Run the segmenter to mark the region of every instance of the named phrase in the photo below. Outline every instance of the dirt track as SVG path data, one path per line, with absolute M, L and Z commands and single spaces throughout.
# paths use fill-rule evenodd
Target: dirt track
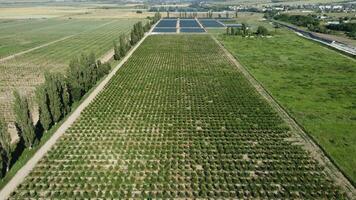
M 101 63 L 105 63 L 109 61 L 114 55 L 115 51 L 114 53 L 114 49 L 112 49 L 110 50 L 100 58 Z
M 0 58 L 0 63 L 12 59 L 16 57 L 33 51 L 41 48 L 46 47 L 55 43 L 71 38 L 84 32 L 94 30 L 112 23 L 115 21 L 111 21 L 106 23 L 105 23 L 92 29 L 84 31 L 78 33 L 63 37 L 59 39 L 43 44 L 32 48 L 24 51 L 19 52 L 3 58 Z
M 41 45 L 24 51 L 14 54 L 11 55 L 0 59 L 0 63 L 12 59 L 16 57 L 33 51 L 41 48 L 46 47 L 52 44 L 68 39 L 75 36 L 77 34 L 72 34 L 74 35 L 71 35 L 61 38 L 57 40 L 46 43 Z
M 316 145 L 313 141 L 303 130 L 296 122 L 277 102 L 265 89 L 248 71 L 247 69 L 240 64 L 237 60 L 216 38 L 212 36 L 215 41 L 221 48 L 223 50 L 227 57 L 239 70 L 248 80 L 255 89 L 259 92 L 261 96 L 267 100 L 272 107 L 279 115 L 289 126 L 294 134 L 295 138 L 291 138 L 294 142 L 298 144 L 302 144 L 303 148 L 310 153 L 312 157 L 319 161 L 320 164 L 325 167 L 325 172 L 332 178 L 333 178 L 337 185 L 341 187 L 352 200 L 356 195 L 356 190 L 353 186 L 349 181 L 330 160 L 324 153 L 317 144 Z
M 130 57 L 133 53 L 140 45 L 151 32 L 154 27 L 154 25 L 151 29 L 128 53 L 120 62 L 110 73 L 92 92 L 77 108 L 68 118 L 57 130 L 52 136 L 33 156 L 15 175 L 3 188 L 0 192 L 0 200 L 7 199 L 10 195 L 16 188 L 19 184 L 23 182 L 25 178 L 32 170 L 45 154 L 53 147 L 56 142 L 74 122 L 80 115 L 83 110 L 89 105 L 102 90 L 109 81 Z

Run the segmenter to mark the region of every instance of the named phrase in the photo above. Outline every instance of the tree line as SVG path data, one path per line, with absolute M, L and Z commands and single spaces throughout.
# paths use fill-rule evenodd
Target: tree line
M 227 27 L 226 30 L 226 35 L 239 35 L 244 37 L 249 36 L 252 34 L 252 33 L 248 27 L 249 26 L 245 23 L 242 23 L 241 26 L 237 27 Z M 257 30 L 253 33 L 259 36 L 264 36 L 269 35 L 269 33 L 268 29 L 263 26 L 258 26 Z
M 0 135 L 1 161 L 0 165 L 2 174 L 8 171 L 13 160 L 12 160 L 14 149 L 20 145 L 24 149 L 32 149 L 39 142 L 41 135 L 51 129 L 51 127 L 60 121 L 71 111 L 73 103 L 78 101 L 104 76 L 112 69 L 109 63 L 102 64 L 100 61 L 96 61 L 95 55 L 92 53 L 88 55 L 84 54 L 71 60 L 69 66 L 66 76 L 62 74 L 45 72 L 44 76 L 45 80 L 44 83 L 38 86 L 35 91 L 36 101 L 38 105 L 39 117 L 38 123 L 34 124 L 31 113 L 28 99 L 17 91 L 13 91 L 14 97 L 13 107 L 15 118 L 15 124 L 20 140 L 17 144 L 11 144 L 11 137 L 7 130 L 7 126 L 3 118 L 0 119 Z
M 136 22 L 138 23 L 134 24 L 133 28 L 130 33 L 129 37 L 124 34 L 121 34 L 119 38 L 119 42 L 114 41 L 114 58 L 115 60 L 119 60 L 126 55 L 126 54 L 131 48 L 134 45 L 144 37 L 144 33 L 149 31 L 151 29 L 152 25 L 159 21 L 160 17 L 161 19 L 161 14 L 159 13 L 155 13 L 155 15 L 147 21 L 145 25 L 144 26 L 142 22 Z
M 35 91 L 36 101 L 38 106 L 39 116 L 38 122 L 34 124 L 31 113 L 28 99 L 17 91 L 13 91 L 14 97 L 13 107 L 15 118 L 15 124 L 20 140 L 17 144 L 12 144 L 10 134 L 7 129 L 7 125 L 4 118 L 0 117 L 0 177 L 4 176 L 14 162 L 16 161 L 14 157 L 15 150 L 21 146 L 22 150 L 31 149 L 39 143 L 40 137 L 71 112 L 73 103 L 80 101 L 82 98 L 99 80 L 110 72 L 111 68 L 109 63 L 102 63 L 96 59 L 94 53 L 90 53 L 75 57 L 69 62 L 69 66 L 66 74 L 45 72 L 45 79 L 44 83 L 38 86 Z M 150 17 L 148 22 L 143 27 L 142 22 L 135 23 L 129 37 L 125 35 L 120 35 L 119 40 L 119 45 L 114 42 L 114 59 L 118 60 L 125 56 L 131 47 L 143 38 L 145 32 L 150 30 L 151 26 L 161 18 L 160 14 L 156 13 L 153 17 Z

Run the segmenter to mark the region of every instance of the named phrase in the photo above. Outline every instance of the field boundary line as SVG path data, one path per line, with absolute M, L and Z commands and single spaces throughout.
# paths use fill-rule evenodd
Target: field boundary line
M 211 36 L 216 43 L 220 46 L 224 53 L 227 57 L 238 69 L 245 77 L 249 82 L 257 91 L 270 105 L 278 114 L 282 119 L 291 129 L 292 132 L 302 144 L 302 147 L 309 153 L 311 157 L 317 160 L 321 165 L 325 167 L 324 171 L 327 175 L 333 179 L 337 185 L 342 187 L 343 191 L 347 194 L 348 197 L 352 199 L 356 195 L 356 191 L 354 187 L 350 181 L 334 163 L 327 155 L 323 150 L 304 130 L 302 126 L 297 123 L 296 121 L 278 102 L 263 86 L 238 60 L 238 58 L 234 56 L 213 36 Z
M 193 18 L 196 20 L 200 27 L 201 28 L 206 32 L 208 31 L 205 29 L 205 28 L 200 22 L 197 17 Z
M 22 55 L 36 50 L 41 48 L 46 47 L 55 43 L 66 40 L 67 39 L 71 38 L 77 35 L 78 34 L 74 34 L 72 35 L 66 36 L 56 40 L 40 45 L 36 47 L 31 48 L 24 51 L 22 51 L 0 59 L 0 63 L 14 58 Z
M 156 24 L 152 26 L 149 32 L 145 33 L 144 37 L 134 46 L 120 62 L 100 83 L 89 95 L 76 109 L 48 140 L 33 156 L 12 178 L 2 189 L 0 192 L 0 200 L 4 200 L 8 198 L 11 194 L 16 189 L 18 185 L 22 183 L 27 176 L 33 169 L 36 165 L 46 154 L 55 144 L 57 141 L 75 121 L 79 118 L 81 113 L 96 97 L 105 87 L 111 79 L 117 72 L 126 62 L 136 50 L 151 33 Z

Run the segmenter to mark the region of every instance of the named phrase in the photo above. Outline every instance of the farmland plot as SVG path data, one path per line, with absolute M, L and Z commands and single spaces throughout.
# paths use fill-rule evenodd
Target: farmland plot
M 43 78 L 44 71 L 59 72 L 65 72 L 70 60 L 73 56 L 77 56 L 82 53 L 94 52 L 99 57 L 109 51 L 113 46 L 113 41 L 117 39 L 121 33 L 128 33 L 131 29 L 134 23 L 139 20 L 134 19 L 122 19 L 118 20 L 91 20 L 93 24 L 88 25 L 89 20 L 77 20 L 72 25 L 88 27 L 79 33 L 70 38 L 33 51 L 4 62 L 0 62 L 0 70 L 2 71 L 2 75 L 0 75 L 0 112 L 6 114 L 7 121 L 14 121 L 11 111 L 12 93 L 13 89 L 17 89 L 22 93 L 32 97 L 34 87 L 43 82 L 44 76 Z
M 59 141 L 53 149 L 39 163 L 11 197 L 15 199 L 38 198 L 91 198 L 95 197 L 112 198 L 207 198 L 290 198 L 343 198 L 343 194 L 325 174 L 323 170 L 299 145 L 293 144 L 290 140 L 292 136 L 287 127 L 269 105 L 230 62 L 215 42 L 207 35 L 158 35 L 148 37 L 128 61 L 110 81 L 106 87 L 84 111 L 80 117 Z
M 356 159 L 355 155 L 356 149 L 356 60 L 348 58 L 308 40 L 301 38 L 294 33 L 286 30 L 281 30 L 271 38 L 256 38 L 226 37 L 221 35 L 219 38 L 227 49 L 229 49 L 250 71 L 266 88 L 289 112 L 323 148 L 335 162 L 349 177 L 356 186 Z
M 69 36 L 94 28 L 102 24 L 111 21 L 109 20 L 74 20 L 63 19 L 59 20 L 17 20 L 12 22 L 6 23 L 0 23 L 0 59 L 5 57 L 37 46 Z

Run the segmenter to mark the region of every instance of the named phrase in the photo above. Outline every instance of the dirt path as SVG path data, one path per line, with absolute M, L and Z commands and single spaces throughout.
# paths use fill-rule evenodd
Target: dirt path
M 64 37 L 61 38 L 44 44 L 38 46 L 21 52 L 13 54 L 9 56 L 2 58 L 0 58 L 0 63 L 1 63 L 14 58 L 21 55 L 34 51 L 41 48 L 46 47 L 50 45 L 54 44 L 58 42 L 63 41 L 67 39 L 71 38 L 87 31 L 91 31 L 102 27 L 112 23 L 116 21 L 111 21 L 109 22 L 108 22 L 96 27 L 89 30 L 87 30 L 74 34 Z
M 100 58 L 101 63 L 105 63 L 109 61 L 114 55 L 115 51 L 114 53 L 114 49 L 112 49 L 110 50 Z
M 32 170 L 35 166 L 48 151 L 53 147 L 56 142 L 75 121 L 79 117 L 81 113 L 95 98 L 101 91 L 109 81 L 123 65 L 131 56 L 133 53 L 140 45 L 152 31 L 155 25 L 154 25 L 149 32 L 145 34 L 145 35 L 128 53 L 112 71 L 108 75 L 90 94 L 77 108 L 68 118 L 58 129 L 52 136 L 33 156 L 15 175 L 3 188 L 0 192 L 0 200 L 7 199 L 10 195 L 16 188 L 19 184 L 23 182 L 25 178 Z
M 313 141 L 303 130 L 289 114 L 284 110 L 282 106 L 277 103 L 277 102 L 257 80 L 249 73 L 247 69 L 240 64 L 237 60 L 215 37 L 211 36 L 215 41 L 219 45 L 226 55 L 231 61 L 248 80 L 251 84 L 269 103 L 275 110 L 279 115 L 289 126 L 294 134 L 295 138 L 292 138 L 296 143 L 301 144 L 305 150 L 309 152 L 312 157 L 319 161 L 320 164 L 325 167 L 325 171 L 327 175 L 334 179 L 337 185 L 344 189 L 347 195 L 352 199 L 356 196 L 356 190 L 350 182 L 330 160 L 324 153 L 320 147 L 316 144 Z
M 208 32 L 200 22 L 197 17 L 196 19 L 195 17 L 196 22 L 199 24 L 200 28 L 204 29 L 205 32 Z
M 24 51 L 14 54 L 11 55 L 0 59 L 0 63 L 12 59 L 16 57 L 33 51 L 41 48 L 46 47 L 52 44 L 68 39 L 75 36 L 77 34 L 72 34 L 74 35 L 71 35 L 61 38 L 57 40 L 52 41 L 41 45 Z

